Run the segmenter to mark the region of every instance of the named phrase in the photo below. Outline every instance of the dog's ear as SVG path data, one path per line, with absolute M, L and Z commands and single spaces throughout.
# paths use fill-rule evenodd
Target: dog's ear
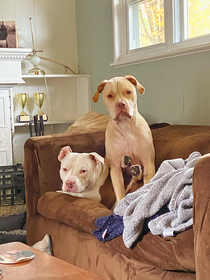
M 99 99 L 99 92 L 100 94 L 103 90 L 107 82 L 107 80 L 105 80 L 101 82 L 98 87 L 96 92 L 92 98 L 92 100 L 95 102 L 93 103 L 97 103 L 97 102 Z
M 145 90 L 145 88 L 138 82 L 136 78 L 130 75 L 128 75 L 124 77 L 131 82 L 135 87 L 136 85 L 136 87 L 139 92 L 139 93 L 144 94 Z
M 90 159 L 94 161 L 96 164 L 103 163 L 104 165 L 104 158 L 102 157 L 98 154 L 94 152 L 93 152 L 89 154 Z
M 70 147 L 68 146 L 64 147 L 63 147 L 60 152 L 58 156 L 58 160 L 61 162 L 66 155 L 71 153 L 72 151 Z

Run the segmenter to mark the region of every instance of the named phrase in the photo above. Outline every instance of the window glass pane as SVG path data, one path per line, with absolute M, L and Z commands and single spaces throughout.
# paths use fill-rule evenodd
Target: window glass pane
M 147 0 L 145 1 L 138 1 L 129 5 L 129 48 L 130 50 L 144 47 L 165 42 L 164 21 L 164 0 Z
M 188 38 L 193 38 L 198 36 L 205 35 L 210 33 L 210 0 L 188 0 Z

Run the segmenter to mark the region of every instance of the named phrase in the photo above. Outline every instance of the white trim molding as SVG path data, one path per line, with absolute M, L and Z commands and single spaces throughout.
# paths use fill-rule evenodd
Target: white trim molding
M 28 54 L 31 53 L 31 49 L 10 48 L 1 48 L 0 51 L 0 87 L 11 87 L 11 85 L 15 85 L 19 83 L 24 83 L 23 78 L 22 80 L 21 62 L 24 58 L 25 59 Z

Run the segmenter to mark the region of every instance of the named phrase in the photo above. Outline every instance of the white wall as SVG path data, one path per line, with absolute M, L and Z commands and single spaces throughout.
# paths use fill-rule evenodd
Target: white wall
M 26 41 L 25 48 L 32 48 L 32 41 L 29 17 L 31 16 L 36 50 L 43 50 L 39 55 L 54 60 L 69 66 L 74 72 L 78 72 L 77 34 L 76 31 L 76 21 L 75 0 L 0 0 L 0 21 L 16 21 L 16 28 L 21 30 L 21 34 Z M 13 147 L 14 157 L 14 164 L 19 163 L 23 163 L 24 160 L 23 149 L 25 141 L 29 138 L 29 131 L 28 126 L 14 127 Z M 59 65 L 43 60 L 42 59 L 39 67 L 45 71 L 45 74 L 64 74 L 65 72 L 64 68 Z M 61 110 L 58 100 L 58 95 L 63 101 L 65 98 L 62 91 L 63 87 L 60 87 L 58 91 L 59 82 L 54 81 L 58 84 L 56 88 L 57 95 L 51 94 L 50 102 L 53 110 L 55 103 L 58 110 Z M 71 123 L 64 123 L 53 125 L 54 133 L 64 133 L 70 124 Z M 29 69 L 33 68 L 33 66 L 28 60 L 22 61 L 22 73 L 26 74 Z M 28 82 L 27 84 L 19 86 L 18 90 L 22 88 L 28 91 L 32 100 L 32 89 L 27 89 Z M 45 125 L 45 134 L 52 134 L 51 125 Z M 14 118 L 20 111 L 20 107 L 14 104 L 15 109 Z M 55 91 L 50 84 L 51 79 L 49 82 L 49 94 Z M 76 98 L 76 91 L 70 93 L 66 90 L 67 94 L 73 94 L 72 98 Z M 25 108 L 28 114 L 32 116 L 32 112 L 28 112 L 28 107 Z M 17 91 L 16 86 L 13 90 L 13 96 Z M 36 82 L 35 79 L 31 82 L 33 87 Z M 43 107 L 44 108 L 48 105 L 47 100 Z
M 25 39 L 27 48 L 32 48 L 32 43 L 29 17 L 32 17 L 33 31 L 37 50 L 44 50 L 40 55 L 49 58 L 67 65 L 76 72 L 78 71 L 77 41 L 75 7 L 75 0 L 0 0 L 0 21 L 8 21 L 15 20 L 17 28 L 21 29 L 21 33 Z M 54 63 L 47 62 L 43 60 L 39 67 L 45 70 L 46 74 L 53 73 L 64 73 L 64 68 Z M 26 61 L 23 65 L 23 71 L 25 72 L 32 66 Z
M 167 122 L 171 124 L 202 125 L 210 125 L 210 51 L 177 57 L 116 68 L 110 66 L 113 61 L 113 45 L 112 22 L 112 0 L 76 0 L 77 28 L 79 63 L 79 70 L 84 73 L 88 71 L 91 77 L 90 89 L 93 96 L 99 84 L 102 80 L 111 78 L 115 76 L 123 76 L 129 74 L 135 76 L 146 89 L 145 95 L 138 95 L 138 105 L 140 112 L 150 124 L 157 122 Z M 91 103 L 91 109 L 103 113 L 108 113 L 100 96 L 99 103 Z

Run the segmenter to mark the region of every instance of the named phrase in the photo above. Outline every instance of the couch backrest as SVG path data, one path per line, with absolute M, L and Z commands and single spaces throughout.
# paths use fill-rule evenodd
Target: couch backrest
M 177 158 L 179 157 L 185 159 L 194 151 L 199 151 L 203 155 L 210 152 L 210 126 L 203 126 L 181 125 L 169 125 L 161 128 L 152 129 L 153 138 L 156 154 L 156 170 L 164 160 L 169 159 Z
M 94 151 L 105 157 L 105 131 L 100 132 L 96 132 L 81 134 L 70 135 L 66 134 L 31 138 L 27 141 L 25 146 L 26 182 L 27 186 L 33 189 L 37 192 L 37 196 L 43 195 L 46 191 L 55 191 L 62 188 L 62 183 L 59 175 L 60 163 L 57 159 L 57 157 L 61 148 L 67 145 L 71 146 L 72 150 L 75 152 L 92 152 Z M 206 126 L 169 125 L 159 128 L 152 128 L 153 139 L 156 153 L 156 170 L 164 160 L 176 158 L 180 157 L 186 159 L 193 151 L 199 151 L 202 155 L 210 152 L 210 127 Z M 39 185 L 41 189 L 37 189 L 36 185 Z

